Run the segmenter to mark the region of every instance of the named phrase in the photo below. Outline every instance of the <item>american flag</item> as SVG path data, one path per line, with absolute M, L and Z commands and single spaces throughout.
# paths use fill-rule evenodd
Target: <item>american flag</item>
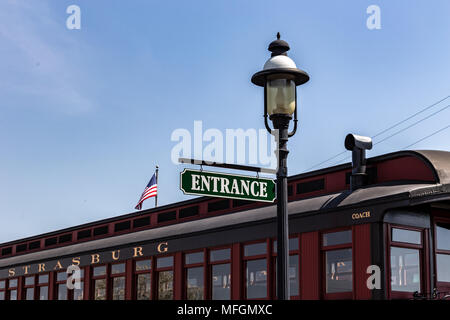
M 150 180 L 150 181 L 146 187 L 140 198 L 138 203 L 135 208 L 135 209 L 140 210 L 142 209 L 142 204 L 146 199 L 157 196 L 157 186 L 156 173 L 155 173 Z

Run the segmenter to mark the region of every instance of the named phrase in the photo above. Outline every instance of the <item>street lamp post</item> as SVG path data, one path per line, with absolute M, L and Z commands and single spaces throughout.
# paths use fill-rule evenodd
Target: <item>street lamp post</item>
M 309 75 L 304 71 L 297 68 L 293 60 L 288 57 L 286 52 L 290 49 L 288 43 L 280 39 L 280 35 L 278 32 L 276 40 L 270 43 L 268 50 L 272 52 L 271 57 L 265 64 L 263 70 L 258 72 L 253 75 L 251 81 L 256 85 L 264 87 L 264 120 L 265 126 L 269 133 L 273 131 L 270 127 L 268 122 L 267 117 L 272 121 L 274 129 L 278 131 L 278 159 L 277 182 L 277 294 L 279 300 L 289 300 L 290 296 L 289 291 L 288 273 L 289 267 L 289 242 L 288 219 L 287 205 L 288 201 L 287 182 L 287 157 L 289 152 L 287 148 L 287 144 L 288 138 L 294 135 L 297 129 L 297 105 L 296 86 L 306 83 L 309 79 Z M 294 125 L 293 130 L 289 133 L 289 124 L 294 114 Z

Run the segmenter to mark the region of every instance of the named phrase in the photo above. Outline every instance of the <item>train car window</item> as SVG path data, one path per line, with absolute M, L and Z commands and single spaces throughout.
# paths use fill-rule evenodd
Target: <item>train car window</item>
M 74 287 L 76 288 L 73 290 L 73 294 L 72 299 L 75 300 L 83 300 L 84 298 L 84 271 L 82 268 L 80 271 L 80 277 L 79 288 Z
M 173 298 L 173 282 L 174 278 L 172 269 L 168 271 L 162 271 L 158 272 L 158 300 L 172 300 Z
M 140 260 L 136 261 L 135 266 L 135 270 L 136 272 L 140 271 L 144 271 L 151 270 L 151 260 L 149 259 L 145 259 L 147 260 Z
M 420 254 L 418 249 L 414 249 L 395 247 L 391 247 L 391 287 L 392 291 L 409 292 L 421 291 L 420 262 Z
M 35 283 L 35 276 L 25 277 L 24 287 L 25 295 L 25 300 L 34 300 L 35 292 L 35 287 L 34 289 Z
M 93 276 L 94 300 L 107 300 L 107 280 L 106 278 L 107 274 L 107 270 L 106 266 L 99 266 L 93 268 Z
M 438 223 L 437 222 L 436 229 L 437 249 L 442 250 L 450 250 L 450 224 Z
M 136 300 L 147 300 L 151 299 L 151 281 L 152 277 L 151 270 L 152 268 L 151 259 L 147 259 L 143 260 L 139 260 L 135 261 L 136 285 Z
M 353 242 L 352 241 L 352 235 L 351 230 L 346 230 L 344 231 L 334 232 L 330 233 L 326 233 L 322 234 L 323 246 L 330 246 L 344 244 Z
M 218 249 L 210 251 L 209 261 L 210 267 L 210 286 L 211 298 L 214 300 L 231 300 L 231 251 L 230 247 L 225 249 Z
M 225 263 L 223 264 L 218 264 L 212 265 L 211 269 L 212 291 L 212 300 L 230 300 L 231 296 L 231 263 Z
M 174 279 L 174 275 L 173 266 L 174 256 L 169 256 L 167 257 L 161 257 L 157 258 L 156 265 L 157 271 L 155 275 L 156 277 L 157 289 L 156 291 L 158 300 L 172 300 L 174 297 L 173 289 Z
M 422 241 L 421 240 L 421 233 L 420 231 L 408 230 L 404 229 L 392 228 L 392 241 L 416 244 L 420 245 Z
M 297 251 L 299 248 L 299 242 L 298 238 L 290 238 L 289 241 L 289 251 Z M 273 252 L 276 253 L 277 253 L 277 240 L 274 240 L 273 243 Z
M 246 294 L 247 299 L 258 299 L 267 297 L 267 259 L 263 258 L 265 259 L 250 260 L 246 262 Z
M 450 282 L 450 254 L 438 254 L 436 255 L 437 273 L 437 281 L 440 282 Z
M 200 267 L 192 267 L 187 269 L 187 274 L 186 295 L 187 300 L 204 300 L 204 267 L 202 266 Z
M 0 281 L 0 289 L 4 289 L 5 287 L 5 280 L 1 280 L 3 281 Z
M 447 282 L 446 287 L 450 281 L 450 223 L 446 223 L 438 222 L 435 229 L 436 239 L 436 258 L 437 282 Z
M 67 300 L 69 299 L 68 294 L 69 294 L 66 283 L 67 275 L 66 271 L 60 271 L 62 272 L 57 272 L 56 277 L 56 285 L 57 295 L 56 293 L 57 300 Z
M 48 300 L 48 296 L 49 280 L 49 275 L 47 274 L 43 274 L 45 275 L 39 275 L 38 280 L 38 294 L 39 300 Z
M 227 249 L 223 249 L 215 250 L 210 251 L 210 262 L 214 262 L 223 260 L 227 260 L 230 259 L 231 255 L 231 251 L 228 247 Z
M 6 291 L 5 293 L 6 287 L 6 280 L 0 280 L 0 300 L 5 300 L 6 298 Z
M 245 257 L 246 256 L 252 256 L 257 255 L 266 254 L 267 250 L 267 243 L 265 242 L 261 243 L 260 243 L 245 245 L 244 250 Z
M 121 263 L 119 264 L 115 264 L 111 265 L 111 274 L 112 280 L 111 278 L 112 288 L 112 299 L 115 300 L 125 300 L 125 263 Z
M 246 299 L 263 299 L 268 298 L 268 263 L 269 259 L 267 247 L 268 241 L 244 245 L 244 250 L 245 282 Z
M 325 252 L 326 282 L 326 293 L 331 293 L 352 292 L 352 249 L 348 249 L 332 250 Z
M 185 255 L 185 264 L 192 264 L 199 263 L 203 263 L 204 259 L 204 255 L 203 251 L 201 252 L 189 253 Z

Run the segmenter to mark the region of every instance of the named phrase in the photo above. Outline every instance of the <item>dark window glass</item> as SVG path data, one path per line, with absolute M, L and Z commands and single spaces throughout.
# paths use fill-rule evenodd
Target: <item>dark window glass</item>
M 254 201 L 244 200 L 238 199 L 234 199 L 233 202 L 233 207 L 237 207 L 251 204 L 254 204 Z
M 27 244 L 25 243 L 26 244 L 21 244 L 16 246 L 16 252 L 22 252 L 27 250 Z
M 9 288 L 16 287 L 17 287 L 17 279 L 11 279 L 13 280 L 9 280 Z
M 149 259 L 145 260 L 140 260 L 136 261 L 135 267 L 135 271 L 138 271 L 151 270 L 151 260 Z
M 329 246 L 342 244 L 351 243 L 352 241 L 352 235 L 351 230 L 347 230 L 343 231 L 323 234 L 323 245 L 325 246 Z
M 93 234 L 95 236 L 103 235 L 108 233 L 108 226 L 104 226 L 95 228 L 94 227 Z
M 297 194 L 302 194 L 316 191 L 324 189 L 324 179 L 322 178 L 323 179 L 319 179 L 301 183 L 297 183 Z
M 203 300 L 204 298 L 204 286 L 203 275 L 204 277 L 203 267 L 198 267 L 196 268 L 191 268 L 187 269 L 187 299 L 190 300 Z
M 185 255 L 185 264 L 203 263 L 204 261 L 204 256 L 203 252 L 198 252 L 194 253 L 190 253 Z
M 35 283 L 35 277 L 33 276 L 29 277 L 26 277 L 25 280 L 25 284 L 26 286 L 30 285 L 34 285 Z
M 345 249 L 341 250 L 334 250 L 325 252 L 326 262 L 326 293 L 348 292 L 352 292 L 352 249 Z
M 75 288 L 73 292 L 73 300 L 83 300 L 84 287 L 84 283 L 82 280 L 80 283 L 80 288 L 78 289 Z
M 125 273 L 125 263 L 120 263 L 122 264 L 115 264 L 111 265 L 111 274 L 116 274 Z
M 15 290 L 10 290 L 9 293 L 9 300 L 17 300 L 17 290 L 13 289 Z
M 57 244 L 57 237 L 51 237 L 53 238 L 49 238 L 45 240 L 45 246 L 49 246 Z
M 5 280 L 1 280 L 3 281 L 0 281 L 0 289 L 4 289 L 5 287 Z
M 208 203 L 208 212 L 212 212 L 222 210 L 228 209 L 230 206 L 230 202 L 227 198 L 223 200 L 211 202 Z
M 8 255 L 12 253 L 12 247 L 7 247 L 9 248 L 3 248 L 1 252 L 2 252 L 2 255 Z
M 450 250 L 450 224 L 447 224 L 437 223 L 436 230 L 437 245 L 437 249 L 444 250 Z
M 260 259 L 254 260 L 247 261 L 246 276 L 246 283 L 247 299 L 263 298 L 267 297 L 267 263 L 266 259 Z
M 400 248 L 396 247 L 391 247 L 391 289 L 394 291 L 411 292 L 420 291 L 420 267 L 419 250 L 415 249 Z
M 125 277 L 114 277 L 113 280 L 113 300 L 125 300 Z
M 57 281 L 65 281 L 67 278 L 67 274 L 64 270 L 64 272 L 58 272 L 57 275 Z
M 48 287 L 46 286 L 43 286 L 39 287 L 39 300 L 48 300 Z
M 291 251 L 298 250 L 299 246 L 298 243 L 298 238 L 290 238 L 289 241 L 289 251 Z M 274 240 L 273 243 L 273 252 L 276 253 L 277 251 L 277 240 Z
M 5 300 L 5 293 L 6 292 L 2 291 L 0 293 L 0 301 Z
M 72 239 L 72 234 L 65 234 L 67 235 L 63 235 L 58 238 L 58 242 L 61 243 L 70 242 Z
M 398 242 L 402 242 L 416 244 L 421 244 L 421 232 L 417 231 L 393 228 L 392 231 L 392 241 Z
M 133 227 L 136 228 L 145 226 L 150 225 L 150 217 L 142 217 L 144 218 L 135 219 L 133 222 Z
M 45 275 L 39 275 L 38 279 L 38 283 L 41 284 L 43 284 L 48 283 L 49 279 L 49 275 L 47 274 L 43 274 Z
M 26 291 L 26 300 L 34 300 L 34 288 L 27 288 Z
M 131 221 L 124 221 L 126 222 L 116 223 L 114 226 L 114 231 L 117 232 L 127 230 L 131 228 Z
M 58 300 L 67 300 L 67 288 L 65 283 L 63 284 L 58 284 Z
M 262 242 L 264 243 L 259 243 L 247 245 L 245 245 L 244 250 L 245 257 L 246 256 L 250 256 L 257 255 L 266 254 L 267 250 L 267 246 L 266 242 Z
M 29 243 L 29 248 L 30 250 L 40 248 L 40 241 L 36 241 Z
M 184 218 L 194 216 L 199 214 L 199 206 L 191 206 L 193 207 L 183 208 L 185 209 L 180 209 L 179 214 L 179 218 Z
M 91 237 L 91 230 L 89 229 L 87 230 L 79 231 L 77 234 L 77 238 L 80 239 L 88 238 Z
M 93 270 L 93 275 L 95 276 L 99 276 L 106 275 L 106 266 L 98 266 L 100 267 L 95 267 Z
M 157 220 L 158 223 L 165 222 L 173 220 L 177 219 L 176 218 L 176 211 L 172 211 L 168 212 L 162 213 L 158 215 Z
M 231 251 L 228 247 L 227 249 L 224 249 L 214 250 L 210 252 L 210 260 L 211 262 L 218 261 L 226 260 L 230 259 L 231 255 Z
M 437 281 L 442 282 L 450 282 L 450 255 L 442 254 L 437 254 L 436 258 L 437 268 Z
M 172 300 L 173 298 L 173 272 L 171 271 L 164 271 L 158 273 L 158 300 Z
M 173 267 L 173 256 L 170 256 L 168 257 L 157 258 L 157 268 Z
M 94 300 L 106 300 L 106 279 L 98 279 L 94 281 Z
M 144 274 L 141 274 L 137 275 L 137 282 L 136 291 L 137 289 L 136 296 L 137 300 L 148 300 L 150 299 L 151 289 L 151 275 L 148 273 Z
M 212 300 L 230 300 L 231 279 L 230 264 L 226 264 L 212 265 L 212 272 L 211 277 L 212 275 Z

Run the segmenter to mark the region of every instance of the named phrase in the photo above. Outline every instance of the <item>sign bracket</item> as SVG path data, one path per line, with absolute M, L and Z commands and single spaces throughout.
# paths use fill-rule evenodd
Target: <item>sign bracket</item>
M 182 163 L 200 165 L 201 167 L 201 171 L 203 170 L 202 165 L 223 168 L 247 171 L 252 171 L 257 173 L 257 177 L 259 178 L 259 173 L 277 174 L 277 170 L 273 169 L 242 165 L 213 162 L 195 159 L 183 158 L 178 158 L 179 163 Z

